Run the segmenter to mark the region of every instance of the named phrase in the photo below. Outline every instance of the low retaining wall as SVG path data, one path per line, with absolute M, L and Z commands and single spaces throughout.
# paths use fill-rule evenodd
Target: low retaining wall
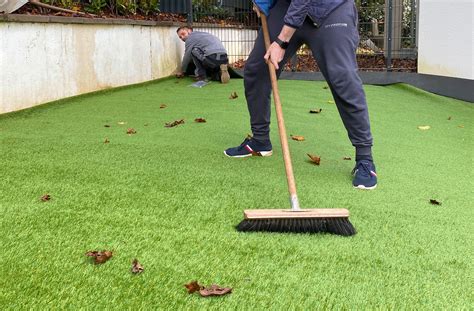
M 144 82 L 172 75 L 180 66 L 185 46 L 176 35 L 177 23 L 159 23 L 151 21 L 135 21 L 131 20 L 76 18 L 44 16 L 0 15 L 0 114 L 19 110 L 56 100 L 99 90 Z M 228 32 L 235 38 L 235 31 L 247 34 L 248 30 L 230 29 L 222 30 L 202 28 L 225 38 Z M 248 53 L 249 47 L 244 46 L 238 47 L 228 46 L 233 49 L 240 48 L 240 53 Z

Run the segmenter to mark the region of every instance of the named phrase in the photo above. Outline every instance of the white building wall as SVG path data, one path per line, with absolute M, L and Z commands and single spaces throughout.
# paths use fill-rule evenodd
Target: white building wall
M 474 45 L 474 0 L 420 0 L 419 12 L 418 47 L 418 73 L 420 73 L 468 79 L 474 79 L 474 61 L 473 57 Z

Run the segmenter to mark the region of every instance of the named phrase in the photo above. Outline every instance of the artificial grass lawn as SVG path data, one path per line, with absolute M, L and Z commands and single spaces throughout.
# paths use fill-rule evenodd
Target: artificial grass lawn
M 379 178 L 378 188 L 370 192 L 352 189 L 350 173 L 354 163 L 343 159 L 354 154 L 329 92 L 322 82 L 281 81 L 280 86 L 288 134 L 306 136 L 306 142 L 290 141 L 300 201 L 304 208 L 340 207 L 349 209 L 358 234 L 349 238 L 330 235 L 239 233 L 233 229 L 242 219 L 242 210 L 256 208 L 288 208 L 288 200 L 283 164 L 274 114 L 272 128 L 274 155 L 269 158 L 229 159 L 221 151 L 241 142 L 249 130 L 242 80 L 233 80 L 227 85 L 213 83 L 201 89 L 187 87 L 192 81 L 168 79 L 149 84 L 79 97 L 0 117 L 1 199 L 0 307 L 4 309 L 49 308 L 150 309 L 292 310 L 337 309 L 467 309 L 473 306 L 472 285 L 473 120 L 474 112 L 472 104 L 434 95 L 403 85 L 382 87 L 366 86 L 375 144 L 374 152 Z M 233 293 L 224 297 L 202 298 L 198 294 L 188 295 L 183 285 L 193 280 L 207 286 L 213 283 L 234 288 Z M 102 265 L 92 265 L 84 253 L 94 249 L 114 251 L 114 258 Z M 146 270 L 138 277 L 130 273 L 131 262 L 135 257 Z M 306 153 L 321 155 L 321 166 L 309 164 Z M 185 124 L 165 129 L 164 123 L 184 118 Z M 42 203 L 39 199 L 45 192 L 51 195 L 52 201 Z M 322 114 L 308 114 L 309 109 L 322 108 Z M 240 96 L 235 101 L 228 98 L 233 90 Z M 205 118 L 208 123 L 193 123 L 197 117 Z M 134 128 L 138 134 L 126 135 L 127 128 Z M 442 205 L 430 205 L 429 199 L 437 199 Z M 432 128 L 425 131 L 417 129 L 422 124 Z

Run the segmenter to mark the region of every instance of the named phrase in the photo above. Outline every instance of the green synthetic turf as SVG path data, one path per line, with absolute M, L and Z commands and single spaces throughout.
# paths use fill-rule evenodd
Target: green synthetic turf
M 288 134 L 306 136 L 303 142 L 289 141 L 302 208 L 348 208 L 358 235 L 349 238 L 327 235 L 239 233 L 233 229 L 241 220 L 243 209 L 288 207 L 286 181 L 274 114 L 272 128 L 274 155 L 268 158 L 231 159 L 222 154 L 225 148 L 240 144 L 250 129 L 242 80 L 233 80 L 225 86 L 214 82 L 201 89 L 188 87 L 191 81 L 169 79 L 139 86 L 82 96 L 15 113 L 0 116 L 0 213 L 0 309 L 105 309 L 236 310 L 397 309 L 472 309 L 473 129 L 474 105 L 431 94 L 405 85 L 365 86 L 375 140 L 374 152 L 380 183 L 374 192 L 352 189 L 350 173 L 354 163 L 343 159 L 354 154 L 329 92 L 322 82 L 280 81 L 280 87 Z M 195 279 L 204 285 L 216 284 L 233 287 L 233 293 L 223 297 L 205 298 L 187 293 L 183 285 Z M 93 265 L 85 255 L 86 250 L 113 250 L 114 258 L 102 265 Z M 135 257 L 143 264 L 145 271 L 137 276 L 130 274 L 131 262 Z M 321 156 L 321 166 L 309 164 L 306 152 Z M 185 124 L 165 129 L 164 123 L 185 118 Z M 52 201 L 42 203 L 39 199 L 45 193 L 51 194 Z M 321 114 L 309 114 L 309 109 L 323 108 Z M 235 101 L 228 98 L 233 90 L 240 96 Z M 138 133 L 127 136 L 126 128 L 134 128 Z M 193 123 L 197 117 L 205 118 L 208 123 Z M 442 205 L 430 205 L 429 199 L 437 199 Z M 417 129 L 429 124 L 430 130 Z

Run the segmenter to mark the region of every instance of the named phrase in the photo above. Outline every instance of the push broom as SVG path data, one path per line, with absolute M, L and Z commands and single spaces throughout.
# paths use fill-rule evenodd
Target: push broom
M 333 209 L 329 208 L 319 209 L 301 209 L 298 200 L 286 132 L 277 82 L 277 78 L 275 68 L 271 61 L 268 61 L 269 70 L 277 119 L 282 150 L 285 167 L 289 193 L 291 209 L 266 209 L 244 210 L 244 220 L 237 226 L 237 230 L 247 232 L 255 231 L 276 232 L 315 233 L 328 233 L 346 236 L 350 236 L 356 233 L 355 229 L 349 220 L 349 211 L 346 209 Z M 262 27 L 266 49 L 270 47 L 270 40 L 266 16 L 261 14 Z

